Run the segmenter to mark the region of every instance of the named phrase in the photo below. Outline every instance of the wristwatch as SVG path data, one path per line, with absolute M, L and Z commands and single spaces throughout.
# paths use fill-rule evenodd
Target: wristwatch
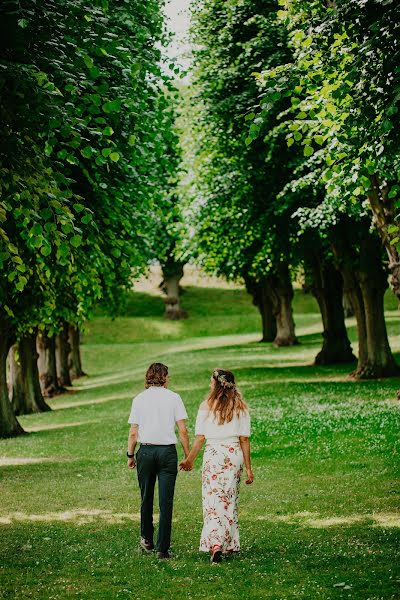
M 126 453 L 126 454 L 128 458 L 134 458 L 134 454 L 129 454 L 129 452 Z

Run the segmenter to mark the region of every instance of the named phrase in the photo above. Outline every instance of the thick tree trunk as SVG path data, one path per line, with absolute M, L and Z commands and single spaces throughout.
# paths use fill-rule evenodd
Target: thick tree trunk
M 80 348 L 80 340 L 81 336 L 78 328 L 72 325 L 69 325 L 69 340 L 70 348 L 69 363 L 69 367 L 71 379 L 78 378 L 87 375 L 83 370 L 82 366 Z
M 390 225 L 398 225 L 395 219 L 396 215 L 395 200 L 388 197 L 389 188 L 387 184 L 382 184 L 377 174 L 370 177 L 371 183 L 371 187 L 368 193 L 368 198 L 373 214 L 373 222 L 384 246 L 389 259 L 389 268 L 390 276 L 389 280 L 390 286 L 396 296 L 400 301 L 400 257 L 397 249 L 398 243 L 392 244 L 393 239 L 398 236 L 398 231 L 389 232 Z
M 343 307 L 345 318 L 349 318 L 355 316 L 354 310 L 352 304 L 351 299 L 347 293 L 343 292 Z
M 357 321 L 359 352 L 357 368 L 352 374 L 355 378 L 372 378 L 387 377 L 398 374 L 398 367 L 395 362 L 391 351 L 387 335 L 384 313 L 383 297 L 387 284 L 387 277 L 382 265 L 381 248 L 379 239 L 369 233 L 368 223 L 364 222 L 357 223 L 356 231 L 352 222 L 345 222 L 335 228 L 335 239 L 332 243 L 332 247 L 342 274 L 344 283 L 344 290 L 350 297 Z
M 70 350 L 69 337 L 69 329 L 68 324 L 64 322 L 60 332 L 56 338 L 56 358 L 58 381 L 60 386 L 72 386 L 72 383 L 69 370 L 69 362 L 68 358 Z
M 38 364 L 37 363 L 38 356 L 36 348 L 36 332 L 24 336 L 19 342 L 18 346 L 20 359 L 22 379 L 24 390 L 23 404 L 20 409 L 22 414 L 26 414 L 50 411 L 51 409 L 44 400 L 41 390 L 39 378 Z
M 262 321 L 262 338 L 259 342 L 273 342 L 277 333 L 276 320 L 274 315 L 272 302 L 269 296 L 269 286 L 263 280 L 259 281 L 254 280 L 251 278 L 245 276 L 245 281 L 246 289 L 253 299 L 253 303 L 258 309 L 260 313 Z
M 356 358 L 353 353 L 350 342 L 348 338 L 345 322 L 344 311 L 342 302 L 343 296 L 343 283 L 342 276 L 335 268 L 332 263 L 322 260 L 316 255 L 312 263 L 313 281 L 311 288 L 320 308 L 323 325 L 323 345 L 321 350 L 317 355 L 315 359 L 315 364 L 320 365 L 334 364 L 354 362 Z
M 39 378 L 42 392 L 45 397 L 51 397 L 57 394 L 63 393 L 66 389 L 58 384 L 56 361 L 56 341 L 55 336 L 48 336 L 46 332 L 41 332 L 37 337 L 36 344 L 38 355 L 38 362 Z
M 387 288 L 387 276 L 383 268 L 381 258 L 381 246 L 378 240 L 371 236 L 365 236 L 361 243 L 361 264 L 357 276 L 365 308 L 365 320 L 367 335 L 367 360 L 355 374 L 359 378 L 367 379 L 372 378 L 388 377 L 398 375 L 400 371 L 391 351 L 387 334 L 384 310 L 384 295 Z
M 172 320 L 179 320 L 187 318 L 187 312 L 183 310 L 180 304 L 180 288 L 179 284 L 184 274 L 184 264 L 176 261 L 171 257 L 162 267 L 163 275 L 163 280 L 160 286 L 166 295 L 165 302 L 165 318 Z
M 268 295 L 272 302 L 273 312 L 276 320 L 277 332 L 274 341 L 274 345 L 278 347 L 283 346 L 289 346 L 299 344 L 295 332 L 295 325 L 293 317 L 292 302 L 294 295 L 288 265 L 281 265 L 278 271 L 274 274 L 269 276 L 266 281 L 266 285 L 268 290 Z
M 361 371 L 363 367 L 366 363 L 368 358 L 367 333 L 364 302 L 360 288 L 354 272 L 346 263 L 342 264 L 340 269 L 343 279 L 344 287 L 344 291 L 349 298 L 355 314 L 357 326 L 358 346 L 358 358 L 356 370 L 351 375 L 357 377 L 357 373 Z
M 0 438 L 7 438 L 25 433 L 23 429 L 17 420 L 13 412 L 9 397 L 7 381 L 7 371 L 6 364 L 8 354 L 13 342 L 13 337 L 12 330 L 8 322 L 4 318 L 0 317 Z
M 21 364 L 20 360 L 18 344 L 14 344 L 11 348 L 8 354 L 10 370 L 10 401 L 15 415 L 25 414 L 24 413 L 25 393 L 23 381 Z

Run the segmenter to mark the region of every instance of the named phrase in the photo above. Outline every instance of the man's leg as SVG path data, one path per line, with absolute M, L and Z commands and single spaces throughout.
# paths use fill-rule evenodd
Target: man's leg
M 157 544 L 157 552 L 168 552 L 170 546 L 172 521 L 174 492 L 177 473 L 177 453 L 175 445 L 158 449 L 158 479 L 159 505 L 160 517 Z
M 153 513 L 154 491 L 156 479 L 157 469 L 154 452 L 154 448 L 146 446 L 141 446 L 136 456 L 138 478 L 141 494 L 141 537 L 153 544 L 154 525 L 153 524 Z

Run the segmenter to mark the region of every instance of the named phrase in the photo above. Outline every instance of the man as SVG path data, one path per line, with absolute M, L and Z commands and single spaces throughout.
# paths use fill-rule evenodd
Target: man
M 169 551 L 171 535 L 174 489 L 177 473 L 177 458 L 175 426 L 177 426 L 180 440 L 186 458 L 189 453 L 189 440 L 186 425 L 187 413 L 179 395 L 167 389 L 169 381 L 168 367 L 161 363 L 152 363 L 147 371 L 145 378 L 145 390 L 133 399 L 131 411 L 128 421 L 131 426 L 128 439 L 128 468 L 134 469 L 137 463 L 138 478 L 141 494 L 141 533 L 140 546 L 144 552 L 149 553 L 154 549 L 153 538 L 154 531 L 153 518 L 153 507 L 155 483 L 158 478 L 159 510 L 160 514 L 158 535 L 156 549 L 158 558 L 165 559 L 170 557 Z M 135 448 L 138 441 L 141 445 L 135 457 Z

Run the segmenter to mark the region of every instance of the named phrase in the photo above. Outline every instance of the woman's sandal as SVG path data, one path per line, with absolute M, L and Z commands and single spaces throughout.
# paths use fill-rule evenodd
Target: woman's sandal
M 221 547 L 217 545 L 214 545 L 211 552 L 211 563 L 220 563 L 222 560 L 222 554 Z

